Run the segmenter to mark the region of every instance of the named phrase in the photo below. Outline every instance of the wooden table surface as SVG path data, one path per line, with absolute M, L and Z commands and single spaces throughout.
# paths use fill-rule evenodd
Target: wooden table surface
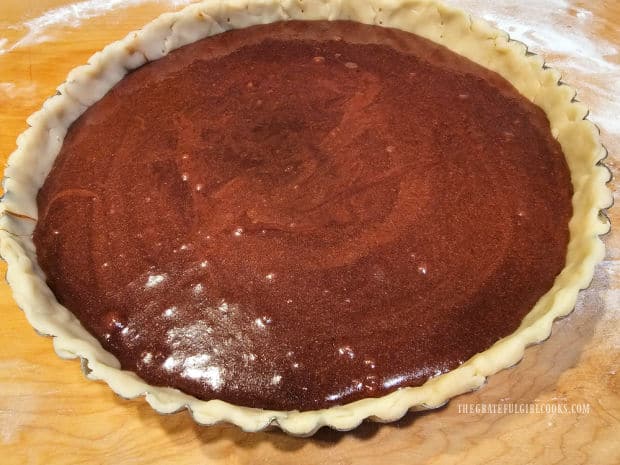
M 143 464 L 202 463 L 229 464 L 453 464 L 620 464 L 620 235 L 617 230 L 606 237 L 607 257 L 597 270 L 593 285 L 582 294 L 575 313 L 555 324 L 552 337 L 543 344 L 528 349 L 522 363 L 492 377 L 482 390 L 455 398 L 440 411 L 409 415 L 393 425 L 366 423 L 349 434 L 324 429 L 310 439 L 291 438 L 277 431 L 249 434 L 231 426 L 201 427 L 193 423 L 186 413 L 160 417 L 143 400 L 127 401 L 118 398 L 106 385 L 85 380 L 76 361 L 61 361 L 54 353 L 50 339 L 36 335 L 14 303 L 4 281 L 0 286 L 0 463 L 11 464 Z M 0 155 L 3 163 L 14 148 L 16 136 L 26 128 L 25 120 L 64 79 L 70 69 L 85 62 L 91 54 L 167 10 L 180 9 L 188 0 L 0 0 Z M 511 0 L 452 0 L 464 8 L 495 23 L 546 56 L 550 63 L 564 72 L 564 80 L 580 90 L 579 97 L 592 109 L 592 119 L 600 125 L 603 141 L 609 150 L 608 166 L 615 172 L 620 158 L 620 1 L 532 0 L 518 3 Z M 466 405 L 491 406 L 497 404 L 536 404 L 539 410 L 524 414 L 464 412 Z M 609 212 L 613 224 L 620 225 L 620 207 Z

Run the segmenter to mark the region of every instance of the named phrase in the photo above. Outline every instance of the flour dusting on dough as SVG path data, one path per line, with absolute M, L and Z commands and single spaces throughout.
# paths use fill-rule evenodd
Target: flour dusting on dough
M 124 9 L 150 3 L 165 4 L 173 9 L 189 4 L 193 0 L 85 0 L 72 4 L 63 6 L 48 10 L 39 16 L 25 21 L 22 26 L 27 30 L 23 37 L 7 48 L 8 39 L 0 39 L 0 54 L 21 47 L 46 42 L 52 38 L 48 33 L 57 28 L 78 28 L 84 21 L 104 15 L 115 9 Z
M 617 45 L 606 41 L 593 32 L 595 18 L 592 12 L 587 9 L 587 4 L 581 8 L 574 6 L 568 0 L 548 0 L 544 2 L 491 2 L 487 0 L 448 0 L 452 4 L 486 20 L 509 33 L 512 38 L 524 42 L 534 52 L 543 55 L 552 66 L 560 70 L 569 85 L 578 83 L 579 97 L 592 111 L 590 119 L 601 127 L 604 140 L 607 133 L 620 138 L 620 101 L 616 96 L 620 94 L 620 55 Z M 520 21 L 515 18 L 528 18 Z

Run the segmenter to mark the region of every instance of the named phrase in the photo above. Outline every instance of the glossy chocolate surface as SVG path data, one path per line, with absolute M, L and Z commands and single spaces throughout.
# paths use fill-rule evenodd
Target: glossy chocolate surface
M 523 99 L 505 80 L 444 49 L 407 33 L 344 22 L 291 22 L 228 32 L 185 47 L 130 74 L 72 125 L 51 173 L 39 194 L 39 220 L 34 238 L 41 265 L 55 294 L 123 365 L 153 385 L 172 386 L 203 399 L 217 398 L 241 405 L 278 409 L 317 409 L 384 394 L 454 368 L 514 330 L 562 269 L 567 245 L 572 191 L 565 160 L 542 111 Z

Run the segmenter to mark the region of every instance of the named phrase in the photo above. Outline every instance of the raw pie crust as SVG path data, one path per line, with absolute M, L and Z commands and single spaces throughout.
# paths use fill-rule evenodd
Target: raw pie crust
M 84 371 L 90 379 L 103 380 L 123 398 L 142 396 L 160 413 L 172 413 L 187 407 L 198 424 L 230 422 L 247 431 L 257 431 L 274 424 L 291 434 L 308 436 L 324 425 L 341 430 L 353 429 L 366 418 L 387 422 L 400 418 L 409 410 L 436 408 L 452 397 L 480 387 L 488 376 L 517 363 L 523 356 L 525 347 L 548 338 L 554 320 L 569 313 L 574 307 L 579 290 L 589 286 L 597 262 L 604 257 L 604 246 L 599 236 L 609 231 L 609 221 L 600 211 L 611 204 L 611 194 L 605 185 L 610 173 L 600 162 L 606 155 L 595 126 L 586 119 L 587 109 L 574 99 L 575 91 L 560 82 L 560 73 L 544 66 L 543 59 L 530 53 L 523 44 L 510 40 L 507 34 L 458 10 L 432 0 L 374 0 L 367 2 L 352 0 L 228 0 L 223 2 L 209 1 L 192 5 L 177 13 L 164 14 L 143 28 L 93 55 L 87 65 L 74 69 L 55 95 L 45 102 L 42 109 L 28 119 L 29 128 L 17 140 L 18 149 L 9 157 L 4 180 L 5 195 L 0 206 L 0 253 L 8 264 L 7 278 L 17 303 L 24 311 L 31 325 L 39 332 L 53 337 L 55 351 L 63 358 L 81 358 Z M 227 30 L 292 19 L 301 20 L 347 20 L 396 28 L 414 33 L 438 43 L 503 76 L 524 96 L 543 109 L 549 119 L 552 133 L 560 143 L 570 169 L 574 193 L 572 201 L 573 216 L 569 224 L 570 237 L 565 266 L 552 287 L 536 304 L 516 331 L 452 371 L 430 379 L 420 387 L 406 387 L 379 398 L 368 398 L 343 405 L 315 411 L 276 411 L 237 406 L 218 400 L 202 401 L 171 388 L 150 386 L 132 372 L 120 370 L 118 360 L 103 349 L 97 340 L 85 330 L 75 316 L 58 302 L 46 284 L 44 275 L 38 265 L 32 237 L 37 217 L 37 195 L 62 145 L 67 129 L 84 111 L 107 93 L 125 74 L 182 46 Z

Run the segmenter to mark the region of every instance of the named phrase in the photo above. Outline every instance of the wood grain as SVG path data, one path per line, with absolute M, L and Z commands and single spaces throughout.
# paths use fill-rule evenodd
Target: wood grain
M 614 232 L 606 237 L 607 259 L 598 268 L 593 285 L 581 295 L 576 311 L 555 325 L 551 339 L 527 350 L 523 362 L 490 378 L 486 386 L 476 392 L 460 396 L 438 411 L 410 415 L 391 425 L 366 424 L 347 434 L 323 429 L 311 439 L 292 438 L 276 431 L 248 435 L 231 426 L 199 427 L 184 413 L 161 417 L 143 401 L 126 401 L 115 396 L 107 386 L 85 380 L 76 361 L 61 361 L 53 351 L 50 339 L 36 335 L 12 300 L 8 286 L 0 283 L 0 462 L 8 464 L 152 464 L 156 463 L 277 464 L 398 464 L 421 463 L 444 464 L 620 464 L 620 312 L 620 234 Z M 117 1 L 0 0 L 0 153 L 3 163 L 14 148 L 17 135 L 26 128 L 25 118 L 39 107 L 72 68 L 85 62 L 92 53 L 182 1 Z M 526 2 L 472 0 L 453 2 L 493 21 L 542 52 L 565 73 L 565 80 L 581 90 L 580 98 L 593 109 L 593 119 L 601 125 L 603 140 L 611 154 L 607 164 L 615 171 L 620 151 L 618 84 L 620 77 L 620 1 L 554 1 Z M 521 414 L 461 413 L 467 404 L 536 404 L 543 412 Z M 545 409 L 587 405 L 589 412 L 545 413 Z M 609 212 L 613 224 L 620 224 L 618 207 Z

